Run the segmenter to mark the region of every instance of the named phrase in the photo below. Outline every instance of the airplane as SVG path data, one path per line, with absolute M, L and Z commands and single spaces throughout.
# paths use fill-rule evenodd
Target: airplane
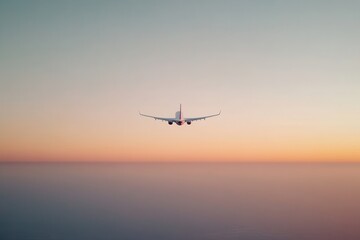
M 213 117 L 217 116 L 221 114 L 221 111 L 219 111 L 219 113 L 211 115 L 199 117 L 191 118 L 184 118 L 182 113 L 181 104 L 180 105 L 180 111 L 177 111 L 175 114 L 175 118 L 167 118 L 159 117 L 143 114 L 140 112 L 138 113 L 142 116 L 146 117 L 153 118 L 156 120 L 167 121 L 169 125 L 173 125 L 171 124 L 175 123 L 180 126 L 185 124 L 186 122 L 189 126 L 193 121 L 201 120 L 205 120 L 207 118 Z

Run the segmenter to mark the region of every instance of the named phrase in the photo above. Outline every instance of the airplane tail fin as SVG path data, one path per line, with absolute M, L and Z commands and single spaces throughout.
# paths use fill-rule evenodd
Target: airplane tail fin
M 180 103 L 180 114 L 179 118 L 182 119 L 182 108 Z

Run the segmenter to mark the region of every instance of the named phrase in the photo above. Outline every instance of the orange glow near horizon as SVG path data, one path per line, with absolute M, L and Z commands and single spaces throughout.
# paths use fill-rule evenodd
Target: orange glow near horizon
M 289 126 L 279 122 L 253 123 L 249 120 L 233 121 L 238 117 L 230 112 L 229 116 L 225 111 L 220 117 L 196 122 L 189 126 L 170 126 L 165 122 L 156 121 L 146 118 L 142 118 L 135 113 L 127 113 L 129 117 L 121 122 L 118 117 L 112 117 L 111 113 L 102 119 L 92 116 L 85 117 L 86 121 L 82 121 L 82 116 L 71 112 L 55 118 L 47 119 L 42 116 L 30 115 L 27 119 L 19 117 L 8 122 L 2 119 L 2 134 L 0 138 L 0 161 L 93 161 L 148 162 L 177 162 L 181 161 L 190 162 L 194 161 L 199 162 L 219 161 L 231 162 L 235 161 L 246 162 L 276 162 L 280 161 L 293 162 L 301 161 L 312 162 L 335 161 L 355 162 L 360 161 L 359 135 L 349 130 L 325 127 L 318 127 L 313 123 L 303 126 Z
M 268 133 L 263 135 L 247 133 L 241 136 L 227 132 L 221 126 L 222 119 L 195 123 L 191 126 L 169 126 L 165 123 L 148 121 L 147 119 L 139 119 L 138 122 L 142 121 L 142 128 L 149 132 L 145 136 L 139 130 L 123 136 L 118 130 L 114 133 L 110 130 L 105 128 L 94 132 L 81 132 L 72 130 L 67 132 L 63 129 L 42 128 L 37 134 L 18 128 L 19 133 L 7 132 L 8 139 L 1 138 L 0 145 L 0 161 L 88 161 L 153 162 L 177 162 L 181 161 L 190 162 L 194 161 L 199 162 L 217 161 L 222 162 L 275 162 L 282 161 L 291 162 L 304 161 L 308 162 L 339 161 L 345 161 L 355 162 L 360 160 L 360 151 L 357 145 L 357 138 L 340 141 L 325 137 L 303 136 L 296 135 L 280 138 L 279 133 L 272 135 Z M 26 132 L 27 136 L 20 136 Z M 211 133 L 206 129 L 212 129 Z

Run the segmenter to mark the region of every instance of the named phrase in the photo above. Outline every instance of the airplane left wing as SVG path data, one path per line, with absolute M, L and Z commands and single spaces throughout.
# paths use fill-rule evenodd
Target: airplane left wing
M 189 118 L 185 118 L 184 121 L 189 122 L 200 120 L 205 120 L 207 118 L 218 116 L 221 114 L 221 110 L 218 114 L 215 114 L 201 117 Z
M 166 118 L 153 116 L 144 114 L 143 115 L 140 111 L 139 113 L 140 115 L 145 117 L 154 118 L 156 120 L 158 120 L 170 122 L 174 122 L 178 119 L 172 118 Z

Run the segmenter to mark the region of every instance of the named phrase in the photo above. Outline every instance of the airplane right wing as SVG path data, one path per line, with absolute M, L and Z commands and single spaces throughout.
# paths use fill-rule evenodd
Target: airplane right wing
M 218 114 L 216 114 L 200 117 L 191 118 L 187 118 L 183 119 L 187 122 L 190 122 L 200 120 L 205 120 L 207 118 L 218 116 L 221 114 L 221 110 Z
M 175 118 L 167 118 L 159 117 L 148 115 L 143 114 L 139 112 L 140 115 L 145 117 L 154 118 L 156 120 L 158 120 L 170 122 L 175 122 L 178 120 Z

